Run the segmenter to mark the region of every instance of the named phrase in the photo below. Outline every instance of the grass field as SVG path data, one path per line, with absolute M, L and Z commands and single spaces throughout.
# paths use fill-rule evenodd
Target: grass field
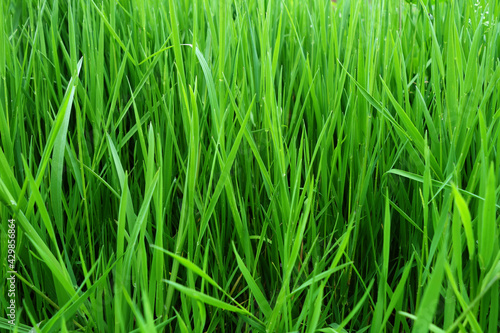
M 291 0 L 67 0 L 0 1 L 0 187 L 1 249 L 0 330 L 23 332 L 283 332 L 500 332 L 500 151 L 500 1 L 376 0 L 369 1 Z M 15 279 L 15 298 L 10 296 L 8 278 Z M 15 321 L 7 307 L 15 300 Z

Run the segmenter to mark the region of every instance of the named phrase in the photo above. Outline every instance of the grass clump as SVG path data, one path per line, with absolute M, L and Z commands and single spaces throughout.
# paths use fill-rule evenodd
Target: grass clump
M 0 2 L 0 198 L 2 279 L 7 278 L 7 220 L 16 219 L 17 331 L 146 332 L 499 332 L 499 322 L 500 100 L 500 3 L 496 1 L 312 1 L 217 0 L 80 1 L 36 0 Z M 7 289 L 1 289 L 0 328 L 15 330 L 7 321 Z

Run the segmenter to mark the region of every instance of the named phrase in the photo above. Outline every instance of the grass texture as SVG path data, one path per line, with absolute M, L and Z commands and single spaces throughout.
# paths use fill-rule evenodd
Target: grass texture
M 381 0 L 377 1 L 281 0 L 129 0 L 5 0 L 0 3 L 0 164 L 1 267 L 0 328 L 20 332 L 366 332 L 499 332 L 500 92 L 500 1 Z M 7 220 L 16 219 L 17 326 L 7 323 Z

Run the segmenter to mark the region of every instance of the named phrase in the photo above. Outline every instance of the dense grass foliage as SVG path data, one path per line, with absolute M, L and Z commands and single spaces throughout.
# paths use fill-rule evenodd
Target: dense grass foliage
M 500 1 L 382 1 L 210 0 L 89 0 L 4 0 L 0 4 L 0 196 L 2 281 L 7 277 L 7 220 L 16 219 L 17 330 L 108 332 L 428 332 L 499 332 L 500 92 Z M 8 330 L 6 287 L 3 281 L 0 298 L 0 327 Z

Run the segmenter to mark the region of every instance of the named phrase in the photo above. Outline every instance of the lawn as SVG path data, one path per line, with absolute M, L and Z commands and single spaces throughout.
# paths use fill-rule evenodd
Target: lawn
M 500 332 L 500 1 L 384 0 L 66 0 L 2 0 L 0 4 L 0 330 L 23 332 L 359 332 Z

